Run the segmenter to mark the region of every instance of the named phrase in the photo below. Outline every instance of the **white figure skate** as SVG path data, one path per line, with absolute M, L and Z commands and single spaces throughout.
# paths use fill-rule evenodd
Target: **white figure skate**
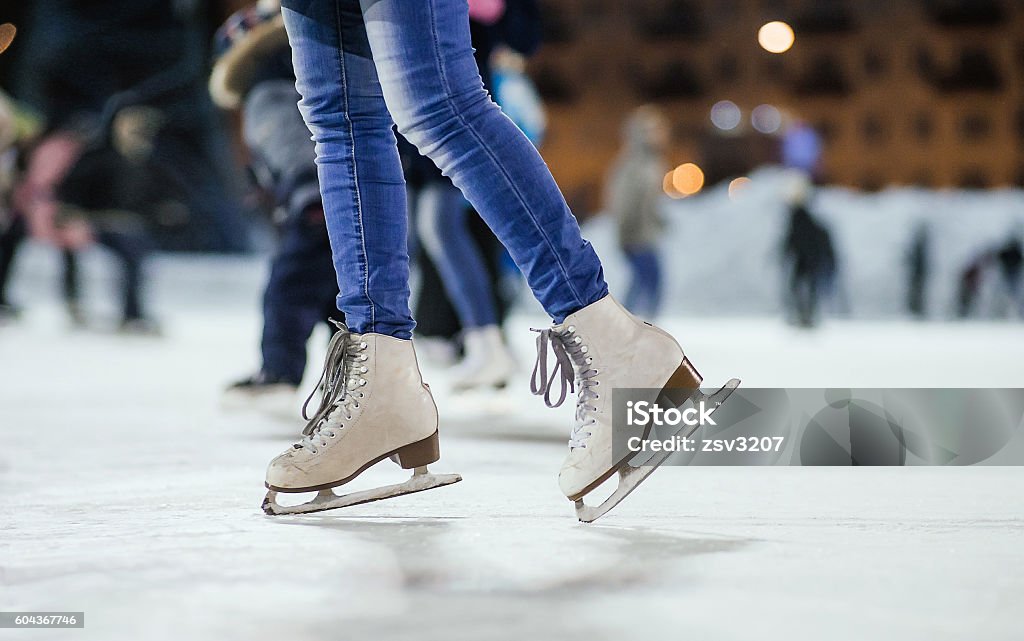
M 224 392 L 221 398 L 221 407 L 228 411 L 253 410 L 271 416 L 290 421 L 294 419 L 302 401 L 298 394 L 298 387 L 291 382 L 276 378 L 264 371 L 260 371 L 255 374 L 231 384 Z
M 612 297 L 608 296 L 567 317 L 562 324 L 541 331 L 537 341 L 538 357 L 531 383 L 533 393 L 544 397 L 549 408 L 561 405 L 569 391 L 578 390 L 576 413 L 569 443 L 570 450 L 559 474 L 559 486 L 569 500 L 574 502 L 579 521 L 591 522 L 605 514 L 619 503 L 668 458 L 669 453 L 659 453 L 640 466 L 629 464 L 636 454 L 628 452 L 613 454 L 612 389 L 649 389 L 651 397 L 645 400 L 678 407 L 686 403 L 705 403 L 705 408 L 717 409 L 740 384 L 734 378 L 714 394 L 706 395 L 699 390 L 702 379 L 674 338 L 662 330 L 633 316 Z M 615 473 L 619 474 L 618 488 L 604 501 L 596 507 L 587 506 L 582 499 Z M 547 372 L 547 355 L 549 342 L 556 360 L 551 372 Z M 553 402 L 550 392 L 556 378 L 560 380 L 560 397 Z M 688 429 L 687 437 L 696 429 L 681 425 L 677 432 L 660 435 L 667 438 Z M 646 438 L 650 430 L 649 425 L 642 436 Z
M 463 360 L 452 369 L 452 389 L 456 392 L 463 392 L 476 389 L 505 389 L 516 370 L 516 363 L 504 341 L 500 328 L 496 324 L 467 330 L 464 337 L 465 354 Z
M 438 416 L 429 388 L 423 383 L 411 342 L 377 334 L 355 335 L 342 326 L 331 341 L 322 378 L 324 390 L 320 406 L 303 431 L 304 438 L 270 463 L 265 482 L 268 492 L 262 506 L 267 514 L 299 514 L 339 508 L 408 494 L 455 483 L 462 479 L 458 474 L 434 475 L 426 467 L 439 459 Z M 330 489 L 349 482 L 371 466 L 389 457 L 406 469 L 414 469 L 413 475 L 407 482 L 339 496 Z M 278 493 L 299 493 L 318 491 L 314 500 L 297 506 L 280 506 L 276 500 Z

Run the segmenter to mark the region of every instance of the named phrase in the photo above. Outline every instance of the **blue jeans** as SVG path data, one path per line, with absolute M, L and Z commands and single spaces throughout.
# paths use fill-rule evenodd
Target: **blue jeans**
M 337 290 L 331 268 L 332 257 L 322 216 L 318 207 L 311 207 L 305 211 L 293 214 L 281 225 L 279 246 L 271 264 L 271 268 L 263 299 L 264 324 L 261 341 L 262 369 L 273 377 L 298 385 L 302 380 L 307 360 L 307 341 L 317 325 L 331 318 L 342 320 L 340 312 L 333 311 Z
M 662 297 L 661 286 L 661 268 L 659 258 L 654 248 L 637 248 L 625 248 L 625 254 L 632 268 L 632 280 L 624 303 L 625 307 L 635 314 L 650 320 L 659 312 Z
M 299 106 L 316 144 L 318 170 L 340 292 L 338 303 L 353 330 L 409 338 L 415 325 L 409 309 L 409 272 L 406 193 L 392 125 L 438 165 L 480 213 L 524 273 L 536 297 L 556 322 L 607 295 L 602 267 L 591 245 L 585 241 L 553 178 L 535 148 L 493 102 L 484 89 L 471 47 L 467 0 L 283 0 L 283 8 L 301 100 Z
M 497 306 L 486 261 L 469 227 L 467 204 L 461 192 L 446 180 L 431 181 L 413 194 L 416 200 L 415 210 L 420 241 L 440 274 L 447 294 L 464 330 L 494 325 L 498 322 Z

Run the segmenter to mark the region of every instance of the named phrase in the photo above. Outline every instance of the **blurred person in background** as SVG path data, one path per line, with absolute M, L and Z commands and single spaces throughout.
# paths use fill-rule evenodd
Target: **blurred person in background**
M 785 196 L 789 217 L 783 250 L 783 262 L 787 286 L 785 305 L 789 319 L 800 327 L 813 327 L 817 321 L 820 302 L 823 298 L 832 301 L 844 314 L 850 312 L 845 290 L 841 288 L 838 259 L 829 229 L 808 210 L 822 171 L 823 145 L 821 136 L 812 125 L 800 119 L 796 119 L 788 124 L 782 136 L 781 161 L 791 177 Z
M 981 285 L 986 266 L 991 258 L 989 253 L 983 252 L 969 261 L 960 272 L 957 283 L 956 306 L 956 317 L 962 319 L 966 319 L 974 313 L 977 300 L 981 289 Z
M 39 131 L 40 122 L 0 90 L 0 321 L 16 318 L 21 310 L 8 299 L 8 288 L 17 252 L 27 236 L 27 224 L 24 217 L 14 205 L 14 191 L 23 170 L 24 154 Z
M 1001 315 L 1007 315 L 1006 312 L 1019 318 L 1024 318 L 1024 288 L 1022 288 L 1022 274 L 1024 270 L 1024 230 L 1017 229 L 1011 236 L 1004 245 L 996 250 L 995 254 L 1001 278 L 1003 291 L 1002 302 L 1004 309 L 997 312 Z
M 416 337 L 437 336 L 429 322 L 436 323 L 444 307 L 430 275 L 431 267 L 436 269 L 461 331 L 463 358 L 451 371 L 451 386 L 456 391 L 505 387 L 516 370 L 515 360 L 505 343 L 501 328 L 507 301 L 502 301 L 501 282 L 503 249 L 489 229 L 480 224 L 479 214 L 471 210 L 462 193 L 431 162 L 406 145 L 406 152 L 412 154 L 407 162 L 410 210 L 425 257 L 421 255 L 421 267 L 427 276 L 421 283 L 417 316 L 420 320 Z M 534 0 L 469 0 L 470 28 L 475 57 L 485 89 L 494 92 L 492 63 L 499 54 L 505 60 L 530 54 L 540 45 L 540 27 L 538 10 Z M 527 127 L 538 119 L 521 118 L 520 126 L 536 145 L 543 132 L 537 127 Z M 514 95 L 510 81 L 507 94 Z
M 624 146 L 610 172 L 606 197 L 606 211 L 615 218 L 618 242 L 631 267 L 632 279 L 623 305 L 635 314 L 650 319 L 656 316 L 660 308 L 662 297 L 662 271 L 657 246 L 665 227 L 662 211 L 664 196 L 663 180 L 668 169 L 666 155 L 669 138 L 669 125 L 663 114 L 654 106 L 644 106 L 634 111 L 627 121 L 623 133 Z
M 231 16 L 215 35 L 216 62 L 208 85 L 215 104 L 225 110 L 241 110 L 244 140 L 250 157 L 251 175 L 272 203 L 279 241 L 263 296 L 262 364 L 256 373 L 230 386 L 224 397 L 230 406 L 258 406 L 271 411 L 289 411 L 306 369 L 308 340 L 318 323 L 326 323 L 330 331 L 335 330 L 329 319 L 345 320 L 335 305 L 338 292 L 316 170 L 314 146 L 296 104 L 299 99 L 279 0 L 264 0 Z
M 930 270 L 930 236 L 928 223 L 921 221 L 915 229 L 906 261 L 908 270 L 907 309 L 910 314 L 917 318 L 925 318 L 927 311 L 926 291 Z
M 811 214 L 809 207 L 813 193 L 809 179 L 797 175 L 791 185 L 788 197 L 789 219 L 783 247 L 783 265 L 788 275 L 788 294 L 786 298 L 786 307 L 792 320 L 801 327 L 809 328 L 817 324 L 819 304 L 822 293 L 833 293 L 837 279 L 837 259 L 829 230 Z
M 175 183 L 182 191 L 175 197 L 183 206 L 163 211 L 164 216 L 175 218 L 162 228 L 158 240 L 164 249 L 239 251 L 248 247 L 247 231 L 237 199 L 233 197 L 235 177 L 227 140 L 205 89 L 207 50 L 206 11 L 210 8 L 207 0 L 35 0 L 31 4 L 19 41 L 18 67 L 14 70 L 14 94 L 41 113 L 50 131 L 62 131 L 85 118 L 104 120 L 126 108 L 145 106 L 159 115 L 158 125 L 151 142 L 151 158 L 176 175 Z
M 153 230 L 179 189 L 174 172 L 169 172 L 152 158 L 152 142 L 160 120 L 159 112 L 145 107 L 126 107 L 110 115 L 110 119 L 98 122 L 87 116 L 72 121 L 64 128 L 48 132 L 31 153 L 24 176 L 15 193 L 14 205 L 25 217 L 28 228 L 34 238 L 60 248 L 64 256 L 65 300 L 74 324 L 87 324 L 79 302 L 78 265 L 76 252 L 97 244 L 112 252 L 122 266 L 122 306 L 119 330 L 126 333 L 156 335 L 160 328 L 146 313 L 143 302 L 144 264 L 153 248 Z
M 1024 243 L 1024 233 L 1015 229 L 1004 243 L 975 255 L 961 270 L 958 279 L 955 305 L 956 316 L 962 320 L 977 314 L 987 314 L 992 317 L 1002 317 L 1011 316 L 1024 317 L 1024 305 L 1022 281 L 1024 274 L 1024 252 L 1021 247 Z M 978 301 L 982 299 L 983 290 L 992 292 L 993 296 L 988 310 L 980 309 Z M 992 289 L 982 287 L 987 283 L 992 283 Z

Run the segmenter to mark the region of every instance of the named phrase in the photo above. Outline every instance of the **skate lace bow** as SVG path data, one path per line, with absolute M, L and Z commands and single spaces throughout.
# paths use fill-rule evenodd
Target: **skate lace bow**
M 531 377 L 531 392 L 535 395 L 544 397 L 545 403 L 549 408 L 561 407 L 569 392 L 575 392 L 578 384 L 579 390 L 574 421 L 569 442 L 571 448 L 586 447 L 584 440 L 592 434 L 584 429 L 596 421 L 588 414 L 598 409 L 589 402 L 600 398 L 595 389 L 599 384 L 596 378 L 599 372 L 590 366 L 593 361 L 581 337 L 576 334 L 576 328 L 571 325 L 563 330 L 557 328 L 530 330 L 538 333 L 537 342 L 537 358 Z M 552 388 L 557 379 L 560 383 L 560 394 L 557 401 L 552 401 Z M 556 361 L 549 373 L 547 362 L 549 344 Z
M 362 377 L 369 370 L 364 364 L 367 358 L 363 353 L 367 346 L 358 335 L 352 334 L 344 324 L 331 320 L 338 329 L 330 341 L 323 371 L 315 387 L 302 406 L 302 417 L 308 421 L 303 431 L 304 438 L 295 447 L 306 447 L 316 453 L 318 444 L 322 446 L 326 445 L 326 438 L 334 438 L 336 433 L 333 427 L 326 429 L 329 417 L 336 411 L 343 411 L 345 419 L 351 420 L 353 409 L 358 408 L 363 394 L 359 389 L 366 384 L 366 379 Z M 312 417 L 307 415 L 308 406 L 322 383 L 322 395 L 320 405 Z

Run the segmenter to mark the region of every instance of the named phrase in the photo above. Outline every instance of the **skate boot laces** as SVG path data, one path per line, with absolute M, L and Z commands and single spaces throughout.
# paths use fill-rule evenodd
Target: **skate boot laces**
M 575 326 L 571 325 L 563 330 L 556 328 L 530 330 L 538 333 L 537 342 L 537 358 L 531 377 L 531 392 L 535 395 L 544 397 L 545 403 L 550 409 L 561 406 L 569 393 L 579 388 L 574 422 L 569 441 L 570 448 L 586 448 L 585 439 L 592 435 L 586 428 L 597 422 L 590 414 L 598 409 L 590 403 L 599 398 L 597 391 L 599 370 L 591 367 L 594 359 L 588 354 L 589 349 L 577 333 Z M 552 388 L 557 378 L 560 382 L 560 395 L 557 401 L 552 401 Z M 547 362 L 549 344 L 556 361 L 549 373 Z
M 302 416 L 308 421 L 303 431 L 304 438 L 293 446 L 297 449 L 308 448 L 316 455 L 318 446 L 326 446 L 328 438 L 336 438 L 338 429 L 345 427 L 340 421 L 329 426 L 329 420 L 336 411 L 343 411 L 343 420 L 352 420 L 353 410 L 359 407 L 359 401 L 364 395 L 360 388 L 368 384 L 364 376 L 368 373 L 366 349 L 367 345 L 358 335 L 351 333 L 344 324 L 332 320 L 338 329 L 330 341 L 323 371 L 315 387 L 303 405 Z M 307 415 L 307 408 L 321 385 L 323 390 L 320 405 L 312 417 Z

